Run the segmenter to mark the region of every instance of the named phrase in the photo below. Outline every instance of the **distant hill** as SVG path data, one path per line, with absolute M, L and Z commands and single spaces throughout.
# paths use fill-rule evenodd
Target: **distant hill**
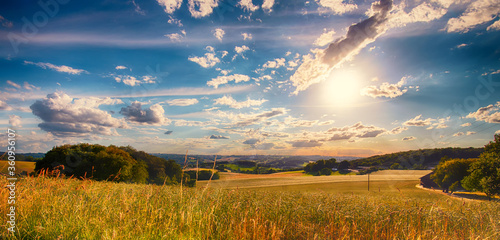
M 36 158 L 43 158 L 45 155 L 45 153 L 16 153 L 16 161 L 35 161 Z M 6 152 L 0 152 L 0 156 L 2 156 L 4 157 L 0 159 L 1 160 L 6 160 L 8 156 L 6 155 L 4 156 L 4 153 Z
M 404 152 L 399 152 L 390 154 L 380 155 L 354 160 L 353 161 L 359 166 L 376 166 L 388 168 L 395 163 L 399 163 L 402 167 L 411 168 L 418 164 L 427 167 L 433 167 L 437 165 L 442 157 L 457 158 L 462 158 L 466 159 L 471 158 L 477 158 L 484 150 L 484 148 L 474 148 L 452 148 L 430 149 L 413 150 Z
M 277 155 L 224 155 L 222 156 L 217 156 L 217 163 L 222 164 L 236 164 L 242 161 L 251 161 L 263 167 L 284 169 L 299 168 L 303 167 L 305 163 L 309 163 L 311 161 L 316 161 L 321 159 L 325 159 L 335 158 L 337 161 L 358 159 L 358 157 L 336 156 L 322 156 L 318 155 L 310 156 L 299 156 Z M 216 155 L 188 155 L 187 163 L 188 167 L 196 167 L 197 160 L 199 165 L 201 167 L 205 166 L 211 168 Z M 185 155 L 179 154 L 161 154 L 157 153 L 152 155 L 167 159 L 172 159 L 183 166 L 185 159 Z

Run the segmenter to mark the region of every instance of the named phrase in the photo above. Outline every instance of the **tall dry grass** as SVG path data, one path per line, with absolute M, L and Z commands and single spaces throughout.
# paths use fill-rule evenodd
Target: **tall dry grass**
M 1 222 L 4 229 L 0 234 L 1 239 L 496 239 L 500 238 L 500 204 L 492 202 L 463 202 L 440 195 L 427 193 L 415 194 L 394 193 L 344 194 L 286 192 L 183 188 L 172 186 L 143 185 L 58 178 L 30 177 L 18 181 L 17 198 L 18 230 L 13 236 L 6 231 L 6 220 Z M 2 188 L 0 194 L 3 199 L 0 203 L 0 215 L 6 218 L 8 189 Z M 2 178 L 0 184 L 7 185 L 6 179 Z

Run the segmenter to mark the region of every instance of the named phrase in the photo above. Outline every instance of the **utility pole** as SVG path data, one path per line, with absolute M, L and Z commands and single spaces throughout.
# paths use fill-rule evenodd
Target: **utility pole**
M 368 192 L 370 188 L 370 176 L 369 178 L 370 174 L 369 172 L 368 175 Z

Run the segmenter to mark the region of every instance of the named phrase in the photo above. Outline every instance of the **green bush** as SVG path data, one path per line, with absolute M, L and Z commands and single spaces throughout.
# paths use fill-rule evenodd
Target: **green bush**
M 323 168 L 322 170 L 321 168 L 320 175 L 330 175 L 334 172 L 329 168 Z

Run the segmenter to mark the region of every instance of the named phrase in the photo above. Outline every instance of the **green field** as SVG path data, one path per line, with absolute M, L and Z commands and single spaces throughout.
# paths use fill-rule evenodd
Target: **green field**
M 351 176 L 351 181 L 345 181 L 350 176 L 331 176 L 331 178 L 305 176 L 285 177 L 296 173 L 280 174 L 283 178 L 275 177 L 273 181 L 290 183 L 301 178 L 305 184 L 288 184 L 269 187 L 270 177 L 261 182 L 257 179 L 246 179 L 255 186 L 251 188 L 224 188 L 235 183 L 221 184 L 230 180 L 211 181 L 208 188 L 200 182 L 197 188 L 132 184 L 58 178 L 28 177 L 17 182 L 17 233 L 12 235 L 5 231 L 0 232 L 0 239 L 498 239 L 500 230 L 500 206 L 498 202 L 460 200 L 437 193 L 415 188 L 416 179 L 404 180 L 405 176 L 416 176 L 418 172 L 382 172 L 369 177 L 383 179 L 372 181 L 368 192 L 366 181 L 359 181 Z M 0 215 L 5 218 L 7 211 L 6 201 L 0 201 Z M 9 193 L 6 188 L 1 188 L 0 193 L 5 200 Z M 1 177 L 0 184 L 7 185 L 6 179 Z M 2 223 L 5 229 L 6 219 Z
M 33 172 L 35 167 L 35 162 L 16 161 L 15 163 L 16 171 L 14 172 L 19 173 L 20 173 L 23 171 L 29 172 Z M 8 173 L 9 161 L 5 160 L 0 160 L 0 173 L 6 174 Z

